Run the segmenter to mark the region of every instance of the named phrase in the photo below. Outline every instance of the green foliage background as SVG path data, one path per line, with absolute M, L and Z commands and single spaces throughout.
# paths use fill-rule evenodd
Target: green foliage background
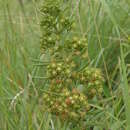
M 34 65 L 34 61 L 39 60 L 41 56 L 40 53 L 40 16 L 40 7 L 43 0 L 23 0 L 23 4 L 18 0 L 0 0 L 0 130 L 49 130 L 53 128 L 56 130 L 68 130 L 67 126 L 60 123 L 59 121 L 53 122 L 51 115 L 43 116 L 42 99 L 41 97 L 42 93 L 41 79 L 37 82 L 31 80 L 34 74 L 36 75 L 39 68 Z M 114 130 L 130 130 L 130 96 L 129 98 L 130 66 L 130 4 L 129 0 L 80 0 L 77 7 L 77 0 L 73 1 L 73 2 L 73 10 L 77 17 L 77 26 L 78 28 L 76 33 L 84 33 L 88 36 L 89 51 L 89 55 L 92 61 L 93 66 L 100 67 L 104 70 L 104 74 L 107 81 L 106 85 L 104 87 L 104 95 L 105 99 L 100 101 L 96 101 L 92 104 L 94 108 L 88 115 L 87 122 L 88 126 L 87 130 L 94 125 L 94 130 L 103 130 L 103 128 Z M 12 100 L 13 102 L 14 100 L 13 107 L 11 107 Z M 103 104 L 101 108 L 99 105 Z

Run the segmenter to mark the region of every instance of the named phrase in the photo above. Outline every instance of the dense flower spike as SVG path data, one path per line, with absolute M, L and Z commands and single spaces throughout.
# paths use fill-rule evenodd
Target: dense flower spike
M 72 22 L 68 17 L 64 17 L 64 15 L 65 9 L 61 7 L 62 2 L 59 0 L 45 0 L 44 2 L 41 10 L 42 14 L 41 26 L 42 32 L 41 47 L 45 52 L 45 49 L 47 49 L 51 47 L 53 48 L 54 47 L 56 43 L 58 43 L 60 39 L 60 35 L 65 31 L 69 31 L 71 28 Z
M 83 37 L 73 35 L 71 30 L 74 22 L 67 14 L 67 7 L 62 0 L 44 0 L 44 2 L 41 10 L 42 14 L 41 27 L 42 32 L 42 36 L 41 47 L 45 56 L 47 57 L 49 62 L 45 69 L 46 71 L 46 76 L 48 79 L 47 86 L 49 86 L 47 90 L 44 94 L 43 98 L 45 110 L 56 116 L 57 116 L 61 119 L 67 120 L 71 122 L 75 121 L 84 120 L 89 109 L 88 101 L 92 99 L 95 96 L 101 96 L 103 90 L 103 86 L 104 80 L 101 70 L 96 68 L 90 67 L 81 67 L 88 62 L 88 48 L 87 39 L 84 35 Z M 80 91 L 79 86 L 83 86 L 83 91 Z M 71 34 L 71 37 L 68 35 Z
M 56 115 L 60 117 L 63 120 L 77 121 L 82 120 L 85 118 L 86 113 L 89 109 L 88 100 L 87 102 L 87 97 L 79 91 L 78 90 L 73 88 L 73 90 L 71 91 L 66 88 L 59 89 L 54 86 L 51 86 L 49 90 L 50 93 L 46 93 L 43 98 L 45 102 L 44 102 L 46 107 L 47 107 L 48 112 L 52 112 L 51 113 Z M 55 93 L 60 93 L 59 95 L 55 95 Z

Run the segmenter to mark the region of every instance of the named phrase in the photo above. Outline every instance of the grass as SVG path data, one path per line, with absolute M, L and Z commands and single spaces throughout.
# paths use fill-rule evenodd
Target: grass
M 42 97 L 43 91 L 42 79 L 32 79 L 40 72 L 39 67 L 35 63 L 41 64 L 39 59 L 42 57 L 40 53 L 40 14 L 39 9 L 43 0 L 36 1 L 34 0 L 23 0 L 23 5 L 17 0 L 0 0 L 0 71 L 0 130 L 69 130 L 68 126 L 64 123 L 64 126 L 59 120 L 55 121 L 51 115 L 47 115 L 43 116 Z M 111 1 L 101 0 L 82 0 L 77 4 L 75 5 L 76 0 L 74 2 L 74 13 L 76 14 L 78 31 L 74 33 L 79 33 L 82 35 L 86 34 L 88 39 L 89 49 L 89 56 L 92 61 L 91 66 L 101 67 L 103 69 L 106 82 L 104 86 L 104 98 L 99 101 L 95 100 L 90 104 L 93 108 L 88 114 L 86 121 L 88 127 L 87 130 L 91 127 L 95 130 L 102 130 L 106 127 L 106 130 L 130 130 L 130 94 L 129 96 L 130 87 L 130 40 L 127 39 L 130 35 L 130 4 L 129 0 L 115 0 Z

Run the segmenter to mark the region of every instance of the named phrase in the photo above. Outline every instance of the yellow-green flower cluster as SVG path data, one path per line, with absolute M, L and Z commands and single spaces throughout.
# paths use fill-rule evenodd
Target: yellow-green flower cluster
M 48 93 L 44 94 L 44 96 L 43 98 L 45 102 L 44 103 L 45 107 L 47 107 L 48 112 L 50 112 L 55 115 L 56 115 L 63 120 L 76 121 L 83 120 L 85 118 L 86 114 L 86 113 L 89 109 L 88 101 L 86 96 L 82 93 L 76 89 L 74 87 L 71 92 L 70 90 L 64 87 L 61 89 L 54 87 L 56 86 L 51 86 L 49 89 Z
M 72 42 L 72 47 L 75 51 L 79 51 L 80 52 L 84 49 L 88 50 L 87 49 L 88 45 L 87 43 L 87 39 L 84 37 L 85 38 L 73 37 Z
M 62 79 L 63 80 L 69 78 L 71 73 L 71 68 L 69 67 L 72 67 L 68 64 L 63 63 L 65 62 L 61 62 L 55 63 L 57 62 L 50 62 L 52 63 L 48 65 L 47 68 L 47 76 L 51 79 Z
M 64 44 L 64 50 L 65 50 L 67 54 L 65 55 L 72 55 L 74 59 L 75 56 L 81 56 L 81 58 L 84 58 L 84 55 L 87 59 L 88 57 L 88 52 L 87 54 L 88 50 L 88 46 L 87 39 L 86 37 L 72 36 L 72 38 L 67 39 Z
M 59 42 L 60 38 L 59 40 L 61 34 L 65 31 L 69 31 L 71 28 L 72 22 L 68 17 L 64 17 L 64 13 L 65 9 L 63 7 L 62 9 L 62 4 L 61 0 L 44 0 L 43 5 L 41 11 L 42 15 L 41 26 L 42 33 L 41 42 L 41 48 L 45 51 L 47 49 L 52 47 L 53 48 L 57 42 Z
M 65 61 L 61 62 L 57 62 L 59 63 L 54 62 L 50 62 L 52 63 L 47 66 L 47 75 L 49 78 L 50 82 L 56 85 L 57 84 L 63 84 L 68 88 L 72 88 L 72 82 L 76 82 L 80 85 L 83 85 L 85 94 L 89 97 L 92 97 L 97 95 L 101 95 L 103 91 L 104 78 L 102 73 L 101 70 L 93 67 L 86 67 L 83 71 L 79 72 L 75 70 L 74 71 L 75 65 L 76 64 L 70 63 L 72 64 L 67 64 L 67 62 L 63 62 Z
M 102 73 L 100 69 L 90 67 L 86 67 L 83 71 L 83 72 L 80 73 L 79 76 L 81 84 L 83 84 L 85 86 L 87 95 L 90 96 L 95 96 L 97 93 L 97 95 L 101 95 L 103 91 L 103 87 L 104 79 Z

